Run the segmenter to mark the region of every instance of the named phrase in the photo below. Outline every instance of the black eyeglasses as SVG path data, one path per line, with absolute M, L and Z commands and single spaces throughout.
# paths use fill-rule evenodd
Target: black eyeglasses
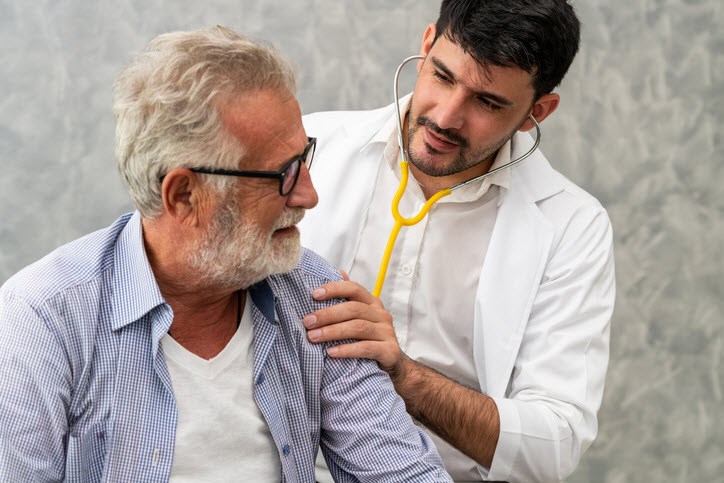
M 301 155 L 292 158 L 282 167 L 277 171 L 245 171 L 197 167 L 188 168 L 189 170 L 197 173 L 217 175 L 245 177 L 279 179 L 279 194 L 286 197 L 295 187 L 301 171 L 301 164 L 304 162 L 309 170 L 311 167 L 316 146 L 316 138 L 312 137 L 308 137 L 308 143 Z

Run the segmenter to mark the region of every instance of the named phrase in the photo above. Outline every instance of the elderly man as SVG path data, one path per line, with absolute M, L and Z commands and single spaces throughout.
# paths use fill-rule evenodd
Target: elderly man
M 311 299 L 311 288 L 338 279 L 336 272 L 312 252 L 301 251 L 296 225 L 318 199 L 308 174 L 316 142 L 305 134 L 289 65 L 272 51 L 221 27 L 208 31 L 162 34 L 121 74 L 115 85 L 114 111 L 117 122 L 117 160 L 138 211 L 122 217 L 110 226 L 66 245 L 12 277 L 0 290 L 0 439 L 0 481 L 314 481 L 314 460 L 320 446 L 336 479 L 348 481 L 449 481 L 432 442 L 414 425 L 386 374 L 372 361 L 327 358 L 326 347 L 308 343 L 301 317 L 332 304 Z

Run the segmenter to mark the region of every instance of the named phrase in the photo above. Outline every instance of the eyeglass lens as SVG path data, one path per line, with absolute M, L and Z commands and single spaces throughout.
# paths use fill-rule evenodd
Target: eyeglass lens
M 301 159 L 298 158 L 292 163 L 287 168 L 284 173 L 284 177 L 282 181 L 282 194 L 284 195 L 289 194 L 295 185 L 298 177 L 300 169 Z
M 314 154 L 315 147 L 313 144 L 307 151 L 304 159 L 298 158 L 288 166 L 284 173 L 284 177 L 282 183 L 282 195 L 286 195 L 289 194 L 296 184 L 301 170 L 301 162 L 303 161 L 309 170 L 311 166 Z

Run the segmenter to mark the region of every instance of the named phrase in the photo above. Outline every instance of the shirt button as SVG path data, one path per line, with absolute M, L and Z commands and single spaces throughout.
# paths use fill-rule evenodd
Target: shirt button
M 411 273 L 411 268 L 407 265 L 403 265 L 400 270 L 403 274 L 408 275 Z
M 260 373 L 257 378 L 256 381 L 256 383 L 260 385 L 261 384 L 264 382 L 265 378 L 265 377 L 263 373 Z
M 288 456 L 289 455 L 291 450 L 289 445 L 287 444 L 285 444 L 282 449 L 283 454 L 284 456 Z

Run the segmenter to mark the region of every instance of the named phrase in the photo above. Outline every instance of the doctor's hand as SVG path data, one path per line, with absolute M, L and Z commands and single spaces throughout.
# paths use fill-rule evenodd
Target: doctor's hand
M 313 298 L 320 301 L 338 298 L 349 300 L 304 316 L 303 323 L 308 331 L 308 339 L 312 342 L 316 343 L 357 338 L 358 342 L 336 345 L 328 349 L 328 356 L 338 358 L 366 358 L 376 360 L 381 368 L 389 373 L 395 373 L 399 370 L 405 356 L 401 352 L 392 323 L 392 316 L 384 307 L 381 301 L 358 283 L 351 281 L 344 271 L 340 271 L 344 280 L 323 285 L 315 289 L 312 293 Z

